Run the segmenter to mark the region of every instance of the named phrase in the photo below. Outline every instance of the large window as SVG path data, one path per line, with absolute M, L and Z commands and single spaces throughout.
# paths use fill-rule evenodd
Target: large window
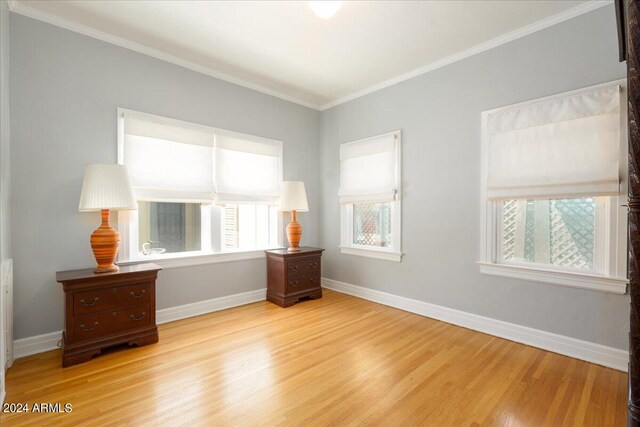
M 340 182 L 339 199 L 341 206 L 341 253 L 365 256 L 394 261 L 401 261 L 401 180 L 400 131 L 340 145 Z
M 624 294 L 626 288 L 626 212 L 623 206 L 626 162 L 619 160 L 626 151 L 625 119 L 624 88 L 615 83 L 594 87 L 489 111 L 483 114 L 483 170 L 481 271 L 485 273 Z
M 280 219 L 276 208 L 282 177 L 282 146 L 281 142 L 127 110 L 119 110 L 119 139 L 118 150 L 119 162 L 126 165 L 139 205 L 138 211 L 119 213 L 119 225 L 123 238 L 119 261 L 158 259 L 249 251 L 280 246 Z

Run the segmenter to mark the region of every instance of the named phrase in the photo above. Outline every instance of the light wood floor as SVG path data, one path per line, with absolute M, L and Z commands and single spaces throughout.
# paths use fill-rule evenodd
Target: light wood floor
M 0 423 L 3 427 L 17 425 L 235 425 L 327 425 L 528 426 L 625 426 L 627 374 L 326 290 L 323 300 L 308 301 L 284 310 L 265 301 L 160 326 L 160 343 L 146 347 L 113 351 L 78 366 L 62 369 L 59 350 L 17 360 L 8 373 L 6 402 L 28 402 L 73 403 L 72 414 L 1 414 Z

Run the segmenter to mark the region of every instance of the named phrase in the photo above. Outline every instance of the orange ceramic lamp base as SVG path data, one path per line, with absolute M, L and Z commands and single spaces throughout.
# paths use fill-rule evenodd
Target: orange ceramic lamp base
M 99 273 L 116 272 L 120 268 L 114 264 L 115 259 L 117 254 L 120 241 L 120 236 L 117 230 L 110 226 L 110 211 L 106 209 L 101 210 L 102 222 L 99 228 L 95 230 L 90 239 L 92 249 L 98 265 L 94 272 Z
M 302 230 L 301 225 L 297 222 L 296 217 L 296 211 L 293 209 L 291 221 L 288 225 L 286 231 L 289 244 L 288 252 L 299 252 L 300 250 L 299 243 L 301 238 Z

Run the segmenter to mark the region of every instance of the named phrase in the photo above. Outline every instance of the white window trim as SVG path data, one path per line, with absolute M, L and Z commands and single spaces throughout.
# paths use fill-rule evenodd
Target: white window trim
M 117 258 L 117 265 L 130 265 L 153 262 L 164 268 L 174 268 L 265 258 L 265 250 L 283 248 L 284 223 L 282 212 L 278 213 L 277 247 L 254 248 L 245 250 L 229 250 L 214 252 L 211 239 L 212 213 L 212 205 L 202 203 L 201 216 L 201 222 L 203 229 L 201 233 L 205 238 L 202 242 L 202 250 L 177 253 L 161 254 L 150 256 L 141 256 L 138 250 L 139 245 L 138 238 L 138 211 L 118 211 L 118 219 L 117 228 L 121 236 L 121 242 Z M 121 164 L 123 160 L 124 140 L 124 113 L 129 112 L 152 115 L 122 108 L 117 108 L 117 129 L 118 143 L 117 147 L 118 163 Z M 284 159 L 283 144 L 280 143 L 280 163 L 279 168 L 280 182 L 283 182 L 283 169 Z M 234 132 L 239 135 L 256 136 Z M 227 132 L 231 131 L 220 129 Z
M 229 252 L 231 251 L 216 253 L 206 253 L 202 251 L 176 253 L 174 254 L 167 254 L 146 257 L 142 259 L 126 261 L 119 261 L 117 264 L 121 266 L 138 264 L 148 262 L 152 262 L 164 268 L 176 268 L 236 261 L 240 261 L 258 259 L 262 259 L 266 257 L 265 250 L 277 248 L 264 248 L 266 249 Z
M 374 247 L 353 244 L 353 204 L 340 204 L 340 223 L 341 243 L 339 247 L 342 254 L 352 255 L 396 262 L 401 262 L 403 254 L 401 250 L 402 220 L 402 155 L 401 130 L 390 132 L 349 142 L 348 144 L 362 142 L 374 138 L 379 138 L 389 135 L 393 135 L 396 139 L 396 178 L 397 186 L 395 199 L 391 206 L 392 225 L 391 242 L 391 248 Z
M 481 165 L 481 183 L 480 200 L 481 212 L 480 259 L 478 263 L 480 272 L 485 274 L 578 288 L 621 294 L 625 294 L 628 284 L 626 263 L 627 241 L 627 220 L 626 197 L 628 185 L 627 144 L 627 124 L 626 78 L 547 97 L 482 112 Z M 486 126 L 488 115 L 504 109 L 527 105 L 560 97 L 570 96 L 587 90 L 610 86 L 614 84 L 620 85 L 622 89 L 620 100 L 620 151 L 621 155 L 620 168 L 621 183 L 619 196 L 611 197 L 606 210 L 606 221 L 610 227 L 605 227 L 604 236 L 596 236 L 604 242 L 605 252 L 596 258 L 603 259 L 603 265 L 598 267 L 598 274 L 588 274 L 564 269 L 555 269 L 549 266 L 542 267 L 526 264 L 508 264 L 499 262 L 498 226 L 497 222 L 499 206 L 487 199 L 486 186 L 488 171 L 488 144 Z

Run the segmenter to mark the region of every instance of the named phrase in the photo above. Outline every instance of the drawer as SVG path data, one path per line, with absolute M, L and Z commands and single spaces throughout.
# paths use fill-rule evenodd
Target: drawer
M 287 277 L 297 277 L 305 271 L 307 267 L 307 260 L 293 260 L 286 262 L 286 267 Z
M 116 324 L 118 331 L 122 331 L 135 329 L 145 327 L 150 325 L 150 308 L 148 304 L 134 307 L 126 308 L 118 311 L 116 317 Z
M 115 293 L 115 297 L 116 305 L 119 307 L 138 305 L 150 302 L 150 297 L 151 285 L 148 283 L 139 283 L 141 284 L 136 284 L 119 287 Z
M 295 292 L 308 289 L 315 288 L 320 286 L 320 277 L 319 273 L 312 273 L 302 273 L 291 276 L 287 278 L 286 283 L 287 292 Z
M 320 269 L 320 259 L 321 258 L 317 257 L 300 260 L 293 260 L 287 262 L 287 277 L 293 277 L 297 276 L 301 274 L 315 273 L 319 273 Z
M 116 306 L 114 295 L 117 288 L 108 288 L 104 289 L 99 289 L 80 292 L 76 292 L 73 297 L 74 305 L 74 314 L 93 313 L 110 309 Z
M 318 274 L 319 276 L 320 268 L 320 258 L 318 257 L 319 258 L 314 258 L 307 260 L 305 266 L 304 264 L 303 270 L 305 273 L 312 274 Z
M 106 310 L 112 310 L 119 307 L 131 306 L 150 302 L 150 297 L 151 283 L 138 283 L 136 284 L 78 292 L 74 294 L 74 314 L 94 313 Z
M 103 313 L 89 314 L 76 317 L 73 322 L 73 341 L 76 342 L 95 339 L 111 334 L 115 329 L 115 317 L 112 312 L 101 312 Z

